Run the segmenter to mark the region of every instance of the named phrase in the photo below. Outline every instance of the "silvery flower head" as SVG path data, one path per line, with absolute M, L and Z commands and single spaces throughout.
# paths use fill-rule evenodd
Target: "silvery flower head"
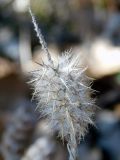
M 85 135 L 89 124 L 93 124 L 92 120 L 94 113 L 94 101 L 91 99 L 90 94 L 91 93 L 90 82 L 85 73 L 85 69 L 79 67 L 79 61 L 80 57 L 72 54 L 71 51 L 64 52 L 59 58 L 57 64 L 54 63 L 49 52 L 46 44 L 39 28 L 37 24 L 34 16 L 30 9 L 30 12 L 34 26 L 43 49 L 48 57 L 48 63 L 44 62 L 40 65 L 39 70 L 33 71 L 32 76 L 33 76 L 32 80 L 34 88 L 34 94 L 37 99 L 38 103 L 38 108 L 42 116 L 47 118 L 48 123 L 53 130 L 57 130 L 60 137 L 67 142 L 67 146 L 70 158 L 68 160 L 76 160 L 76 151 L 77 145 L 80 141 L 81 137 Z

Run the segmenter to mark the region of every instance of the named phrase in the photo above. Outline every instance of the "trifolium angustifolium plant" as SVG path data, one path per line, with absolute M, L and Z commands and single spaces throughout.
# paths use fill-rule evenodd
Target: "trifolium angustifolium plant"
M 49 125 L 53 130 L 57 131 L 62 140 L 67 142 L 67 147 L 69 154 L 69 160 L 76 160 L 77 154 L 77 146 L 82 138 L 88 130 L 88 124 L 94 124 L 93 122 L 94 108 L 95 110 L 94 100 L 90 97 L 91 91 L 91 81 L 85 74 L 86 68 L 79 67 L 80 56 L 76 54 L 74 56 L 71 52 L 71 50 L 63 53 L 59 56 L 57 63 L 55 62 L 50 53 L 41 31 L 31 10 L 29 9 L 32 19 L 33 25 L 42 48 L 45 53 L 47 57 L 48 61 L 43 61 L 40 65 L 39 69 L 32 72 L 32 77 L 31 82 L 34 87 L 34 92 L 33 94 L 36 98 L 38 103 L 37 106 L 40 112 L 41 116 L 46 118 Z

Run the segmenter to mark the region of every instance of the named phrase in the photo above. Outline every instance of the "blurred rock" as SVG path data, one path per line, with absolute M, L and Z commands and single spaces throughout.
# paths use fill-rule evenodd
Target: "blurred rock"
M 101 149 L 103 153 L 104 157 L 106 157 L 106 159 L 113 160 L 120 160 L 120 137 L 119 139 L 120 133 L 120 125 L 119 121 L 120 122 L 117 116 L 110 111 L 102 111 L 97 120 L 97 125 L 99 132 L 98 145 Z
M 116 73 L 120 71 L 120 47 L 116 47 L 111 44 L 108 40 L 102 39 L 98 39 L 100 40 L 93 41 L 91 46 L 87 55 L 88 55 L 87 63 L 90 75 L 94 77 L 99 78 L 104 76 L 109 75 Z
M 25 101 L 21 101 L 20 104 L 17 104 L 17 108 L 15 112 L 13 113 L 12 118 L 5 131 L 3 135 L 2 144 L 2 152 L 4 159 L 5 160 L 19 160 L 24 152 L 26 148 L 32 139 L 32 135 L 35 125 L 35 118 L 33 110 L 30 102 L 23 100 Z

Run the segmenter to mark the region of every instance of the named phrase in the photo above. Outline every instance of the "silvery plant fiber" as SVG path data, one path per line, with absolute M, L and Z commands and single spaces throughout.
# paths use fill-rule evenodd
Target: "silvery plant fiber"
M 50 54 L 43 36 L 42 37 L 41 31 L 38 27 L 36 20 L 30 8 L 29 11 L 32 18 L 33 24 L 43 50 L 48 58 L 48 62 L 43 62 L 37 70 L 32 72 L 32 78 L 31 83 L 33 83 L 34 89 L 34 95 L 38 101 L 38 108 L 42 116 L 47 118 L 48 123 L 53 130 L 57 131 L 62 140 L 67 142 L 67 146 L 69 154 L 69 160 L 76 160 L 77 154 L 77 146 L 82 138 L 85 134 L 87 130 L 89 124 L 93 124 L 93 118 L 95 106 L 93 101 L 90 96 L 91 92 L 90 81 L 85 74 L 85 69 L 79 67 L 79 61 L 80 57 L 72 54 L 71 51 L 67 51 L 60 56 L 57 63 L 55 63 Z

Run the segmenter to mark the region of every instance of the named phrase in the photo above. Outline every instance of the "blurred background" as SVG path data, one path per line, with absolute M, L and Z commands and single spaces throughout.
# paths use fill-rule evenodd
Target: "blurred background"
M 68 155 L 66 145 L 63 146 L 61 140 L 56 137 L 56 133 L 52 134 L 50 129 L 45 120 L 40 118 L 40 114 L 36 110 L 36 100 L 31 101 L 33 88 L 27 83 L 29 80 L 29 72 L 37 68 L 38 66 L 35 62 L 40 63 L 42 57 L 44 60 L 44 55 L 39 44 L 28 10 L 28 4 L 31 3 L 31 7 L 44 36 L 53 57 L 55 57 L 65 50 L 72 48 L 72 52 L 80 54 L 81 58 L 80 65 L 88 67 L 86 74 L 94 79 L 92 87 L 95 91 L 91 96 L 96 98 L 96 103 L 100 108 L 95 117 L 96 127 L 89 127 L 89 132 L 78 147 L 78 160 L 120 160 L 120 0 L 39 0 L 32 0 L 31 2 L 28 0 L 0 0 L 0 160 L 68 160 Z

